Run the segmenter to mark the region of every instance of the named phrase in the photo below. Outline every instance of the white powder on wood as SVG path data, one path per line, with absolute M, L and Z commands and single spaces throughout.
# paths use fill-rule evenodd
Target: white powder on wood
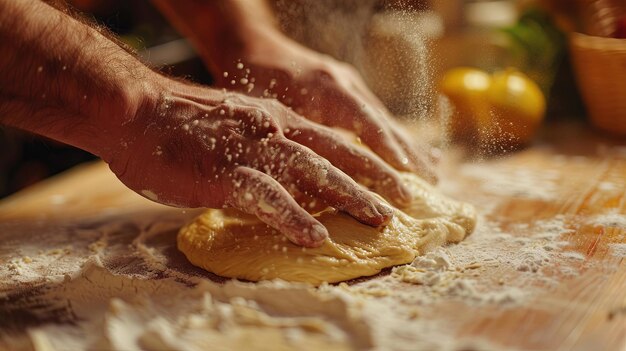
M 620 258 L 626 258 L 626 244 L 624 243 L 615 243 L 607 245 L 609 246 L 610 253 L 614 256 Z
M 460 170 L 461 176 L 477 179 L 481 180 L 480 186 L 483 191 L 488 194 L 495 194 L 501 196 L 508 196 L 522 198 L 546 200 L 551 200 L 555 198 L 560 173 L 556 170 L 534 170 L 520 165 L 501 167 L 486 172 L 484 166 L 480 164 L 466 164 Z
M 589 219 L 588 223 L 592 225 L 597 226 L 616 228 L 624 230 L 626 233 L 626 215 L 621 214 L 614 210 L 608 212 L 604 214 L 593 216 Z

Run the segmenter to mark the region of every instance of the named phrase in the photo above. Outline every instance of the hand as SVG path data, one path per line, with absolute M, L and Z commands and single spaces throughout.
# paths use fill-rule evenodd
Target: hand
M 432 168 L 432 162 L 436 159 L 430 152 L 418 146 L 390 116 L 389 112 L 375 95 L 369 90 L 359 74 L 353 67 L 303 47 L 288 39 L 269 34 L 256 41 L 253 47 L 231 57 L 239 57 L 239 59 L 223 60 L 218 61 L 222 72 L 216 73 L 219 86 L 238 90 L 254 96 L 272 97 L 276 98 L 310 120 L 329 126 L 342 128 L 355 132 L 361 141 L 392 166 L 400 170 L 415 172 L 431 182 L 436 182 L 436 176 Z
M 302 118 L 275 100 L 251 98 L 243 95 L 189 85 L 164 79 L 153 90 L 161 91 L 159 96 L 146 103 L 127 125 L 118 150 L 105 158 L 113 171 L 128 187 L 155 201 L 177 206 L 219 208 L 229 206 L 257 216 L 264 222 L 283 233 L 295 244 L 307 246 L 319 246 L 328 235 L 327 230 L 293 199 L 300 193 L 320 199 L 329 205 L 348 213 L 361 222 L 374 226 L 383 225 L 391 219 L 392 211 L 387 205 L 355 182 L 346 173 L 358 180 L 364 180 L 386 197 L 400 201 L 408 201 L 408 194 L 396 172 L 373 153 L 349 143 L 330 129 Z
M 406 192 L 396 172 L 374 155 L 346 142 L 330 130 L 300 117 L 275 101 L 256 99 L 176 82 L 155 73 L 96 30 L 37 0 L 11 1 L 0 1 L 0 36 L 13 39 L 0 42 L 0 47 L 10 54 L 0 56 L 0 71 L 11 73 L 0 77 L 0 123 L 32 132 L 85 149 L 103 158 L 126 185 L 148 198 L 171 205 L 195 207 L 215 207 L 232 206 L 253 214 L 283 233 L 295 243 L 308 246 L 320 245 L 328 234 L 325 228 L 300 206 L 293 197 L 311 196 L 346 212 L 366 224 L 377 226 L 388 222 L 393 212 L 383 201 L 359 185 L 331 162 L 357 179 L 366 179 L 387 198 L 407 200 Z M 219 2 L 201 2 L 214 5 Z

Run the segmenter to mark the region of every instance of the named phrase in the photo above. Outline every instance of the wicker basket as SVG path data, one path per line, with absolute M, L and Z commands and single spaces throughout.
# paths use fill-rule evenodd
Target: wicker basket
M 590 36 L 578 33 L 572 33 L 570 37 L 570 48 L 579 87 L 593 125 L 610 133 L 625 136 L 626 132 L 626 39 L 618 39 Z

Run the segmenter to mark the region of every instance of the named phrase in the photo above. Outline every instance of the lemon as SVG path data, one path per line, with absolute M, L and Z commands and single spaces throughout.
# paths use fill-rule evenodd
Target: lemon
M 545 113 L 546 103 L 544 96 L 537 84 L 522 73 L 513 69 L 493 73 L 491 85 L 486 94 L 486 100 L 490 107 L 491 119 L 489 127 L 494 131 L 501 144 L 512 146 L 527 144 L 532 138 L 541 124 Z
M 546 105 L 545 99 L 539 87 L 524 74 L 514 69 L 509 69 L 497 72 L 492 75 L 477 69 L 461 67 L 449 70 L 443 77 L 440 83 L 440 91 L 449 98 L 455 108 L 455 112 L 450 123 L 450 132 L 455 139 L 476 142 L 482 145 L 498 146 L 504 148 L 512 148 L 527 144 L 535 134 L 544 116 Z
M 449 122 L 449 126 L 452 136 L 458 140 L 475 140 L 480 129 L 484 119 L 488 117 L 488 108 L 485 98 L 491 84 L 491 79 L 490 75 L 483 71 L 476 69 L 464 67 L 448 70 L 440 82 L 440 91 L 449 98 L 455 109 L 453 116 Z

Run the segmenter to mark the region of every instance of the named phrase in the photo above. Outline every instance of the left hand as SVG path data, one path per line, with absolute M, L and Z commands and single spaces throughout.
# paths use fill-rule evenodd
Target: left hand
M 354 181 L 369 185 L 380 194 L 400 205 L 406 205 L 411 198 L 396 171 L 369 152 L 350 144 L 330 129 L 305 119 L 273 99 L 260 99 L 180 82 L 152 73 L 144 79 L 144 89 L 137 92 L 137 100 L 142 101 L 134 112 L 129 113 L 121 124 L 110 124 L 119 137 L 113 139 L 110 134 L 99 135 L 99 142 L 108 152 L 100 153 L 111 169 L 126 186 L 152 200 L 173 206 L 222 208 L 232 207 L 253 215 L 284 234 L 297 245 L 316 247 L 322 244 L 329 232 L 306 209 L 316 208 L 317 201 L 345 212 L 364 224 L 378 226 L 388 224 L 394 212 L 385 202 Z

